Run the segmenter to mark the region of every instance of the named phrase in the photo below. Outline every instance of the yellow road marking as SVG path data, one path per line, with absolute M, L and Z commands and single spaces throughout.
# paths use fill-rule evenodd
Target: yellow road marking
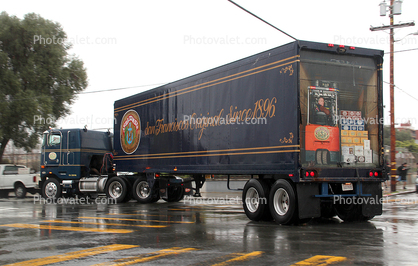
M 45 220 L 41 222 L 50 223 L 60 223 L 79 224 L 97 225 L 122 226 L 131 226 L 136 227 L 155 228 L 164 228 L 168 226 L 164 225 L 133 225 L 127 224 L 109 223 L 104 223 L 86 222 L 67 221 L 61 220 Z
M 133 248 L 140 246 L 134 245 L 124 245 L 115 244 L 111 245 L 82 250 L 73 252 L 69 252 L 61 255 L 50 256 L 48 257 L 30 260 L 25 261 L 6 265 L 4 266 L 38 266 L 56 263 L 71 260 L 89 256 L 91 256 L 108 252 L 121 250 Z
M 300 265 L 307 266 L 323 266 L 338 262 L 341 262 L 347 260 L 347 258 L 346 257 L 330 256 L 317 255 L 303 261 L 298 262 L 292 265 L 293 266 L 302 266 Z
M 133 231 L 134 230 L 118 229 L 106 229 L 92 228 L 72 227 L 57 226 L 45 225 L 25 224 L 16 223 L 14 224 L 10 224 L 0 225 L 0 226 L 9 227 L 21 228 L 38 229 L 54 230 L 69 231 L 75 231 L 90 232 L 111 233 L 132 233 Z
M 220 263 L 214 264 L 211 266 L 223 266 L 227 265 L 231 263 L 241 262 L 247 260 L 252 259 L 255 257 L 259 256 L 264 252 L 260 251 L 253 251 L 255 252 L 247 253 L 248 254 L 242 253 L 236 253 L 236 255 L 242 255 L 234 258 Z
M 108 262 L 92 265 L 95 266 L 116 266 L 129 265 L 138 263 L 142 263 L 157 259 L 163 257 L 171 255 L 177 255 L 181 253 L 189 252 L 198 249 L 192 248 L 184 248 L 174 247 L 170 249 L 165 249 L 155 252 L 151 253 L 143 254 L 136 256 L 120 259 L 116 260 L 112 262 Z
M 158 216 L 158 217 L 163 215 L 158 215 L 156 213 L 155 215 L 144 213 L 122 213 L 116 214 L 112 213 L 108 213 L 107 215 L 114 216 Z M 164 215 L 165 216 L 171 217 L 173 215 Z
M 80 219 L 95 219 L 112 220 L 129 221 L 138 221 L 151 222 L 168 223 L 181 223 L 194 224 L 195 222 L 174 221 L 170 221 L 152 220 L 132 219 L 128 218 L 118 218 L 100 217 L 77 217 Z

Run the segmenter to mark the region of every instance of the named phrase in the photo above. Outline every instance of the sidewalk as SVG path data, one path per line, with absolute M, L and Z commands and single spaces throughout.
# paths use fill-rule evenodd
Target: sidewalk
M 406 189 L 403 189 L 403 185 L 401 184 L 397 184 L 396 189 L 397 190 L 393 192 L 389 191 L 391 190 L 389 184 L 386 188 L 383 183 L 383 196 L 386 197 L 394 196 L 399 195 L 405 194 L 414 193 L 416 192 L 416 188 L 415 184 L 412 184 L 406 185 Z

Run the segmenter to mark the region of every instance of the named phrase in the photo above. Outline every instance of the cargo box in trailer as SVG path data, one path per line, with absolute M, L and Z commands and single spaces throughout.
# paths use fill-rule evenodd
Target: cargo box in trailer
M 304 41 L 296 41 L 285 45 L 116 101 L 113 108 L 115 116 L 113 162 L 117 168 L 101 186 L 108 196 L 113 196 L 109 191 L 126 191 L 126 200 L 131 195 L 141 202 L 152 202 L 162 197 L 168 201 L 181 199 L 183 195 L 196 188 L 190 186 L 190 180 L 203 180 L 206 174 L 239 175 L 252 176 L 243 189 L 243 207 L 248 217 L 253 220 L 273 219 L 280 224 L 286 224 L 304 221 L 313 217 L 330 217 L 336 214 L 343 220 L 366 220 L 382 213 L 381 196 L 381 183 L 385 178 L 382 149 L 383 139 L 382 73 L 383 51 Z M 116 178 L 118 182 L 113 187 L 108 184 Z M 121 193 L 112 193 L 119 198 Z

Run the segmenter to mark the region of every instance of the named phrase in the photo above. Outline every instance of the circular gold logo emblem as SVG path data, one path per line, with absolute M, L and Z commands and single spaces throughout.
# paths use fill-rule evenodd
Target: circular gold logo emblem
M 130 154 L 134 153 L 137 149 L 139 145 L 141 134 L 141 129 L 140 120 L 139 116 L 137 112 L 133 110 L 128 110 L 124 115 L 121 121 L 120 136 L 121 147 L 126 154 Z
M 57 158 L 57 154 L 54 152 L 50 152 L 48 157 L 49 157 L 50 160 L 55 160 Z
M 317 140 L 323 141 L 327 140 L 330 136 L 330 131 L 325 127 L 319 127 L 315 129 L 314 134 Z

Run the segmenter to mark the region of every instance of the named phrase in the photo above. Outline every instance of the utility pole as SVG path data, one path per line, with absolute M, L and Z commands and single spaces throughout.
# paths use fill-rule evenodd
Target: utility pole
M 390 149 L 391 171 L 391 175 L 390 186 L 391 192 L 396 191 L 396 179 L 397 175 L 396 158 L 396 133 L 395 129 L 394 102 L 394 27 L 393 29 L 394 21 L 393 9 L 394 8 L 390 8 L 390 15 L 389 13 L 390 21 L 390 132 L 391 136 L 390 141 Z M 391 0 L 390 5 L 393 7 L 393 0 Z
M 394 15 L 401 15 L 401 8 L 402 0 L 390 0 L 389 12 L 390 22 L 390 26 L 370 27 L 370 31 L 374 31 L 390 29 L 390 135 L 390 149 L 391 171 L 390 186 L 391 192 L 396 191 L 396 179 L 397 175 L 396 158 L 396 140 L 394 102 L 394 42 L 395 42 L 394 35 L 394 28 L 399 28 L 404 27 L 415 26 L 414 22 L 403 23 L 399 24 L 394 24 Z M 380 4 L 380 16 L 386 16 L 387 6 L 385 1 Z

